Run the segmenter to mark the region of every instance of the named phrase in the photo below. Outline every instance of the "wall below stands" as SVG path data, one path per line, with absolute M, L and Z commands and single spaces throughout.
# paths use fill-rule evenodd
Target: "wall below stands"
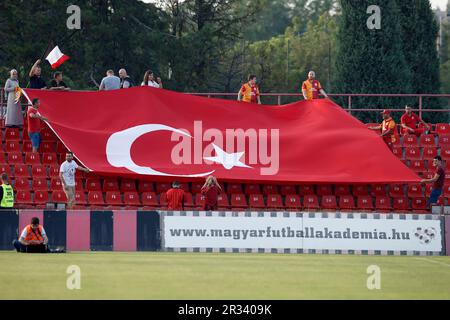
M 328 213 L 272 212 L 200 212 L 196 211 L 184 212 L 118 210 L 102 211 L 75 210 L 69 211 L 36 210 L 5 210 L 0 213 L 0 250 L 13 250 L 12 242 L 33 217 L 39 218 L 47 233 L 50 247 L 64 247 L 69 251 L 131 251 L 210 252 L 248 252 L 354 254 L 419 255 L 450 255 L 450 215 L 374 214 L 360 213 L 350 214 Z M 305 234 L 304 238 L 300 239 L 293 236 L 253 238 L 249 235 L 240 238 L 233 232 L 247 230 L 273 230 L 277 227 L 314 233 L 320 230 L 338 230 L 352 232 L 368 231 L 385 232 L 389 236 L 384 243 L 366 238 L 346 239 L 326 239 Z M 223 238 L 209 238 L 211 234 L 199 236 L 195 234 L 175 236 L 173 230 L 185 230 L 191 228 L 206 230 L 221 229 L 225 234 Z M 401 235 L 409 233 L 408 239 L 399 246 L 400 241 L 391 241 L 390 235 L 394 228 Z M 437 233 L 430 238 L 430 244 L 417 234 L 426 230 L 433 230 Z M 227 230 L 231 234 L 226 238 Z M 336 242 L 339 247 L 332 247 Z

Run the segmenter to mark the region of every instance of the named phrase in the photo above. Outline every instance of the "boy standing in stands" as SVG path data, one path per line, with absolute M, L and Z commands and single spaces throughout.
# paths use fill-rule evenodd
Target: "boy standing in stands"
M 181 189 L 181 185 L 178 181 L 174 181 L 172 185 L 172 188 L 167 191 L 166 196 L 168 204 L 168 209 L 171 210 L 177 211 L 184 210 L 184 190 Z
M 430 179 L 424 179 L 420 182 L 424 184 L 427 183 L 433 183 L 432 191 L 429 198 L 427 202 L 427 206 L 431 211 L 431 206 L 437 204 L 438 200 L 442 193 L 444 185 L 445 179 L 445 172 L 444 168 L 442 164 L 442 159 L 440 156 L 436 156 L 433 161 L 433 166 L 436 167 L 434 177 Z
M 32 143 L 32 152 L 38 152 L 41 140 L 40 129 L 41 131 L 41 121 L 48 121 L 48 119 L 42 116 L 38 112 L 38 108 L 39 110 L 40 103 L 39 99 L 36 98 L 32 100 L 32 106 L 29 106 L 27 113 L 28 127 L 28 134 Z

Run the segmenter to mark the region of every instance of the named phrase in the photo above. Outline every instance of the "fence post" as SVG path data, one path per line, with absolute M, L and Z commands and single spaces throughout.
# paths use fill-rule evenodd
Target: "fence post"
M 419 116 L 422 120 L 422 110 L 423 104 L 422 106 L 423 102 L 422 95 L 420 95 L 419 98 Z
M 280 107 L 281 103 L 281 97 L 282 96 L 278 95 L 278 104 Z
M 348 101 L 348 109 L 351 110 L 352 108 L 352 97 L 350 94 Z M 351 115 L 351 112 L 350 113 Z

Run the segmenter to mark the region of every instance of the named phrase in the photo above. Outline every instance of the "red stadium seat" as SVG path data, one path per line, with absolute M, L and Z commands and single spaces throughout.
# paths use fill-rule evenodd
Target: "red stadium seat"
M 356 197 L 362 196 L 366 196 L 370 194 L 369 193 L 368 186 L 364 185 L 354 185 L 353 188 L 353 195 Z
M 301 196 L 314 195 L 315 195 L 315 190 L 313 185 L 300 185 L 299 188 L 299 193 Z
M 386 186 L 387 185 L 382 184 L 378 184 L 376 185 L 372 185 L 371 188 L 371 195 L 374 197 L 382 197 L 387 195 Z
M 126 205 L 131 206 L 141 206 L 142 204 L 140 199 L 139 201 L 139 194 L 135 191 L 128 191 L 123 194 L 123 201 Z
M 319 209 L 318 197 L 315 195 L 305 195 L 303 199 L 303 208 L 308 211 L 315 210 Z
M 445 134 L 447 135 L 442 134 L 444 135 L 440 135 L 438 141 L 438 146 L 443 147 L 450 147 L 450 134 Z
M 433 188 L 432 184 L 426 184 L 425 187 L 425 196 L 428 197 L 429 197 Z
M 0 164 L 0 174 L 6 173 L 9 176 L 7 177 L 12 177 L 11 172 L 11 170 L 10 165 L 6 164 Z
M 20 141 L 20 132 L 18 128 L 6 128 L 5 135 L 5 141 L 9 141 L 13 140 L 16 141 Z
M 24 177 L 16 177 L 14 183 L 13 188 L 14 186 L 14 190 L 31 190 L 30 186 L 29 179 Z
M 409 212 L 410 208 L 409 207 L 409 202 L 408 198 L 404 197 L 397 197 L 393 199 L 393 210 L 396 212 Z
M 345 211 L 350 210 L 350 211 L 355 209 L 355 203 L 354 199 L 352 195 L 341 195 L 339 198 L 339 206 L 340 210 Z
M 119 206 L 123 205 L 122 198 L 121 200 L 121 195 L 119 191 L 107 191 L 105 197 L 105 201 L 107 205 Z
M 38 164 L 36 165 L 32 165 L 31 169 L 32 173 L 32 177 L 47 177 L 47 173 L 46 168 L 44 165 Z M 59 167 L 57 172 L 56 176 L 59 176 Z
M 148 192 L 152 192 L 156 191 L 154 189 L 153 182 L 145 181 L 139 181 L 138 186 L 138 191 L 139 193 Z
M 75 204 L 84 206 L 88 204 L 87 203 L 86 193 L 81 191 L 75 191 Z
M 446 185 L 445 187 L 444 185 L 443 192 L 443 196 L 447 198 L 450 198 L 450 185 Z
M 54 191 L 58 191 L 63 190 L 62 183 L 59 177 L 58 178 L 54 177 L 55 178 L 51 178 L 51 190 Z
M 405 195 L 404 189 L 404 185 L 391 185 L 390 188 L 389 192 L 389 196 L 393 198 L 397 198 L 404 197 Z
M 264 202 L 264 199 L 262 194 L 254 194 L 249 196 L 249 206 L 250 208 L 259 209 L 265 208 L 266 206 Z M 239 206 L 238 204 L 237 206 Z
M 56 142 L 57 140 L 57 138 L 51 130 L 52 129 L 47 128 L 43 128 L 41 131 L 41 135 L 42 141 L 52 141 Z
M 32 189 L 35 191 L 44 191 L 48 192 L 49 191 L 48 188 L 47 179 L 45 178 L 33 178 L 32 183 Z
M 83 183 L 83 179 L 81 178 L 76 178 L 75 181 L 75 188 L 77 191 L 81 191 L 85 192 L 84 186 Z
M 24 129 L 22 132 L 22 140 L 25 141 L 30 142 L 30 140 L 27 129 Z M 24 124 L 24 128 L 26 128 L 26 121 Z
M 142 195 L 142 203 L 144 206 L 151 207 L 158 207 L 159 205 L 156 195 L 154 192 L 143 192 Z
M 186 192 L 190 192 L 189 184 L 187 183 L 180 183 L 180 189 L 181 189 Z
M 101 188 L 100 180 L 96 178 L 91 178 L 86 180 L 86 189 L 88 192 L 91 191 L 99 191 L 103 190 Z
M 350 188 L 348 185 L 336 185 L 335 188 L 335 195 L 338 196 L 347 196 L 351 195 Z
M 261 189 L 259 184 L 245 184 L 244 189 L 246 195 L 259 194 L 261 194 Z
M 423 160 L 430 160 L 434 159 L 434 157 L 438 155 L 437 148 L 435 147 L 426 147 L 424 148 L 423 149 L 423 157 L 422 155 Z
M 417 197 L 411 199 L 412 204 L 412 208 L 414 212 L 421 213 L 425 213 L 427 212 L 427 208 L 426 203 L 427 202 L 425 197 Z
M 370 196 L 359 196 L 357 200 L 357 206 L 359 210 L 364 211 L 373 211 L 374 208 L 373 203 L 373 198 Z
M 218 209 L 221 210 L 228 210 L 231 206 L 227 195 L 223 193 L 218 196 Z M 202 195 L 197 195 L 199 200 L 196 199 L 196 202 L 195 202 L 198 207 L 202 207 L 204 202 L 204 197 L 200 196 Z M 198 201 L 200 202 L 197 202 Z
M 119 185 L 117 179 L 111 178 L 105 178 L 103 182 L 103 190 L 104 192 L 113 191 L 119 191 Z
M 159 200 L 160 206 L 165 207 L 167 207 L 168 203 L 166 195 L 166 192 L 164 192 L 160 194 Z
M 417 173 L 420 173 L 428 171 L 426 170 L 425 161 L 421 160 L 412 160 L 410 163 L 410 169 Z
M 17 177 L 25 177 L 29 178 L 30 176 L 29 169 L 28 165 L 22 164 L 18 164 L 14 165 L 14 176 Z
M 442 147 L 441 150 L 441 156 L 443 160 L 447 162 L 448 161 L 450 161 L 450 147 Z
M 42 191 L 38 190 L 34 192 L 34 203 L 37 205 L 44 205 L 49 202 L 49 198 L 48 193 L 47 191 Z
M 59 177 L 59 173 L 60 167 L 59 165 L 52 165 L 48 166 L 49 168 L 49 177 Z M 34 166 L 33 167 L 34 169 Z
M 28 190 L 18 190 L 15 197 L 15 202 L 18 204 L 31 204 L 33 203 L 30 191 Z
M 0 164 L 4 164 L 7 163 L 6 158 L 6 156 L 2 149 L 0 147 Z
M 248 207 L 247 201 L 245 195 L 243 194 L 232 194 L 231 196 L 231 200 L 230 202 L 232 209 L 244 209 Z
M 5 150 L 7 153 L 16 152 L 21 152 L 20 144 L 19 141 L 11 140 L 5 142 Z
M 413 185 L 408 185 L 408 187 L 407 196 L 410 198 L 422 197 L 423 195 L 423 189 L 421 184 L 411 184 Z
M 42 162 L 45 165 L 53 165 L 58 163 L 58 161 L 56 153 L 43 153 Z
M 267 208 L 272 209 L 283 209 L 284 207 L 282 200 L 282 196 L 279 194 L 272 194 L 267 196 Z
M 56 143 L 52 141 L 43 141 L 40 145 L 39 151 L 42 153 L 55 153 L 55 158 L 56 156 L 56 149 L 55 147 Z
M 386 196 L 379 196 L 381 197 L 376 197 L 375 202 L 375 207 L 377 211 L 383 212 L 387 212 L 392 211 L 391 198 L 390 198 Z
M 203 208 L 203 207 L 205 200 L 205 196 L 200 193 L 196 193 L 194 197 L 194 201 L 196 206 L 198 209 Z M 225 198 L 229 207 L 228 199 L 226 195 L 220 194 L 218 199 L 221 199 L 223 202 Z
M 122 179 L 121 182 L 120 187 L 120 191 L 123 192 L 135 192 L 136 190 L 136 185 L 135 180 L 127 179 Z
M 192 208 L 195 208 L 195 203 L 194 203 L 192 194 L 189 192 L 185 192 L 184 197 L 184 206 L 186 210 L 192 210 Z
M 323 195 L 321 201 L 321 208 L 327 210 L 336 210 L 337 208 L 337 204 L 336 197 L 333 195 Z
M 105 205 L 104 198 L 103 200 L 103 195 L 101 191 L 89 191 L 88 194 L 88 201 L 89 205 Z
M 11 164 L 21 164 L 25 163 L 23 161 L 22 153 L 20 152 L 13 152 L 8 154 L 8 163 Z
M 393 147 L 392 151 L 394 155 L 398 157 L 399 159 L 403 159 L 403 149 L 400 145 L 399 147 Z
M 436 132 L 438 135 L 445 134 L 450 134 L 450 124 L 446 123 L 440 123 L 436 124 Z
M 30 165 L 41 164 L 40 155 L 39 153 L 35 153 L 31 152 L 32 153 L 26 153 L 25 156 L 25 163 Z
M 419 145 L 418 140 L 416 135 L 405 135 L 403 138 L 403 146 L 407 148 L 412 147 L 419 147 Z
M 297 194 L 296 186 L 294 185 L 282 185 L 280 189 L 280 194 L 284 196 L 292 194 Z M 274 192 L 270 194 L 276 194 L 276 192 Z
M 263 185 L 262 192 L 263 190 L 263 195 L 268 196 L 266 195 L 273 194 L 277 194 L 279 193 L 278 189 L 278 185 L 268 184 L 267 185 Z
M 434 172 L 425 172 L 422 177 L 425 179 L 432 179 L 434 176 Z
M 302 206 L 301 204 L 300 197 L 297 195 L 287 195 L 285 198 L 285 205 L 288 210 L 300 210 Z
M 318 185 L 316 189 L 318 191 L 316 191 L 318 196 L 326 196 L 333 195 L 332 185 Z
M 64 191 L 60 190 L 54 190 L 52 193 L 52 202 L 55 203 L 67 203 L 67 197 Z
M 227 189 L 227 193 L 230 194 L 241 194 L 243 193 L 242 186 L 241 184 L 233 183 L 229 183 Z
M 32 152 L 32 145 L 31 141 L 25 141 L 24 139 L 22 146 L 22 151 L 25 153 Z
M 171 188 L 171 184 L 169 183 L 159 182 L 157 183 L 156 184 L 156 190 L 157 194 L 160 194 L 166 192 Z
M 420 137 L 420 143 L 421 147 L 436 147 L 435 136 L 432 134 L 425 134 Z
M 419 160 L 421 159 L 421 155 L 420 148 L 418 147 L 411 147 L 405 149 L 405 159 L 408 160 Z

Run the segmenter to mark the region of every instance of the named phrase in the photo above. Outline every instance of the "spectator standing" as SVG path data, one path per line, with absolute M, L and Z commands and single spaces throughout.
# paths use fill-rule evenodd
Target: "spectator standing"
M 45 80 L 41 77 L 41 69 L 40 65 L 41 61 L 39 58 L 35 63 L 30 70 L 29 75 L 29 86 L 27 86 L 31 89 L 43 89 L 47 88 Z
M 201 190 L 201 194 L 205 197 L 204 205 L 203 206 L 203 210 L 208 211 L 214 211 L 218 209 L 218 196 L 221 192 L 222 190 L 215 177 L 214 176 L 210 176 L 206 178 L 206 181 L 204 185 Z
M 369 129 L 374 130 L 380 130 L 380 128 L 382 132 L 380 136 L 382 137 L 384 141 L 391 150 L 392 152 L 393 148 L 393 144 L 395 143 L 397 139 L 395 135 L 396 124 L 391 115 L 389 110 L 384 110 L 382 113 L 384 119 L 381 125 L 379 126 L 373 127 L 369 127 Z
M 238 101 L 241 101 L 249 103 L 256 103 L 261 104 L 259 87 L 257 85 L 257 79 L 256 75 L 249 75 L 247 83 L 243 85 L 238 93 Z
M 32 143 L 32 152 L 38 152 L 41 140 L 40 129 L 41 131 L 41 121 L 48 121 L 48 119 L 42 116 L 38 112 L 40 105 L 40 100 L 36 98 L 32 100 L 32 106 L 29 107 L 27 112 L 28 128 L 28 134 L 30 139 Z
M 434 177 L 430 179 L 422 179 L 421 182 L 423 184 L 429 183 L 433 183 L 432 190 L 429 198 L 427 202 L 427 206 L 430 210 L 432 205 L 437 204 L 438 200 L 442 193 L 444 185 L 445 179 L 445 170 L 442 163 L 442 159 L 440 156 L 436 156 L 433 161 L 433 166 L 436 167 Z
M 172 185 L 172 188 L 170 189 L 166 192 L 166 196 L 168 204 L 168 209 L 177 211 L 184 210 L 184 196 L 185 192 L 181 189 L 181 185 L 178 181 L 174 181 Z
M 73 152 L 67 152 L 66 157 L 66 161 L 61 164 L 60 169 L 60 173 L 59 175 L 65 192 L 68 200 L 68 208 L 72 208 L 75 202 L 75 173 L 77 169 L 82 171 L 89 172 L 89 169 L 83 167 L 78 165 L 73 159 Z
M 19 240 L 14 240 L 13 244 L 17 251 L 17 252 L 28 253 L 45 253 L 49 252 L 47 245 L 48 243 L 48 239 L 45 231 L 43 227 L 39 223 L 39 218 L 33 217 L 30 224 L 25 227 L 20 235 Z
M 134 82 L 132 80 L 128 75 L 126 70 L 124 69 L 120 69 L 119 72 L 119 76 L 121 80 L 121 84 L 120 87 L 121 89 L 130 88 L 134 86 Z
M 9 209 L 13 208 L 14 204 L 14 193 L 13 189 L 8 180 L 8 177 L 6 173 L 2 173 L 1 178 L 2 186 L 1 184 L 0 193 L 0 198 L 1 200 L 0 205 L 0 209 Z
M 424 133 L 425 129 L 425 128 L 430 129 L 430 126 L 426 123 L 416 114 L 412 112 L 412 108 L 410 106 L 406 105 L 405 109 L 405 113 L 401 118 L 401 134 L 404 135 L 412 134 L 413 135 L 419 136 Z M 424 125 L 422 127 L 418 127 L 419 122 L 420 123 Z
M 308 74 L 308 79 L 303 82 L 302 87 L 302 92 L 305 100 L 310 100 L 319 99 L 319 93 L 320 93 L 326 98 L 328 98 L 319 81 L 315 79 L 315 75 L 316 76 L 314 71 L 310 71 Z
M 4 87 L 7 97 L 7 103 L 6 116 L 5 127 L 23 127 L 23 119 L 22 110 L 21 106 L 20 101 L 16 101 L 16 91 L 19 87 L 18 74 L 17 70 L 14 69 L 10 71 L 10 78 L 6 82 Z
M 116 90 L 121 88 L 121 79 L 118 77 L 114 75 L 114 71 L 109 69 L 106 73 L 106 77 L 103 78 L 100 85 L 99 90 L 108 90 L 106 91 L 112 90 Z
M 70 90 L 70 88 L 66 85 L 62 79 L 63 75 L 62 72 L 58 71 L 54 73 L 54 78 L 51 82 L 50 85 L 50 89 L 53 90 Z
M 155 80 L 153 71 L 149 70 L 147 70 L 144 76 L 144 79 L 141 85 L 142 86 L 148 86 L 156 88 L 161 88 L 162 90 L 163 86 L 162 81 L 160 77 L 157 78 L 155 82 Z

